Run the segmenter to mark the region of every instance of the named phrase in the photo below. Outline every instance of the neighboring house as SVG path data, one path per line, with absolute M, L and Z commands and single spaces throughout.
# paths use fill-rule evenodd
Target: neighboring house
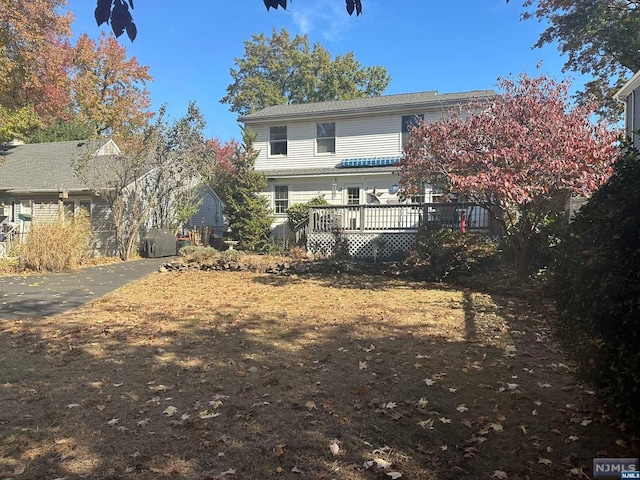
M 452 111 L 459 111 L 471 101 L 489 99 L 497 94 L 489 89 L 462 93 L 440 94 L 435 91 L 362 98 L 349 100 L 272 106 L 238 119 L 247 128 L 257 134 L 254 147 L 259 151 L 254 168 L 264 173 L 269 181 L 264 193 L 270 200 L 276 217 L 272 227 L 273 235 L 278 238 L 290 235 L 291 227 L 287 225 L 286 209 L 294 203 L 303 203 L 321 195 L 330 205 L 354 206 L 373 205 L 399 205 L 411 202 L 419 203 L 435 201 L 442 192 L 425 184 L 423 194 L 404 202 L 399 197 L 398 177 L 395 173 L 412 126 L 417 120 L 436 121 Z M 364 213 L 352 207 L 341 218 L 343 228 L 354 231 L 364 228 Z M 419 216 L 397 208 L 393 215 L 401 230 L 407 227 L 407 214 L 411 217 L 411 225 L 415 225 Z
M 64 216 L 73 216 L 83 209 L 89 214 L 97 241 L 96 250 L 103 254 L 113 254 L 115 246 L 112 229 L 108 217 L 108 209 L 103 200 L 93 194 L 76 176 L 71 164 L 74 158 L 85 153 L 88 144 L 82 140 L 34 144 L 8 144 L 0 146 L 0 214 L 0 242 L 5 242 L 4 251 L 10 238 L 21 239 L 28 231 L 33 221 L 48 221 L 57 219 L 59 215 Z M 105 140 L 96 145 L 96 155 L 109 155 L 121 153 L 118 146 L 111 140 Z
M 94 193 L 76 175 L 72 165 L 74 160 L 87 153 L 88 143 L 83 141 L 67 141 L 36 144 L 0 145 L 0 222 L 0 254 L 6 253 L 9 240 L 20 240 L 28 231 L 33 222 L 54 220 L 75 215 L 83 209 L 89 214 L 96 240 L 96 253 L 102 255 L 116 255 L 116 249 L 114 229 L 106 202 Z M 202 187 L 203 201 L 198 213 L 189 221 L 189 226 L 222 225 L 222 205 L 216 194 L 207 187 Z M 91 141 L 91 149 L 95 149 L 95 155 L 102 156 L 121 154 L 120 148 L 112 140 Z
M 614 98 L 624 104 L 624 113 L 625 131 L 628 138 L 630 138 L 636 148 L 640 150 L 640 70 L 615 94 Z
M 211 234 L 216 237 L 222 237 L 225 233 L 227 227 L 225 226 L 223 212 L 224 205 L 214 190 L 208 185 L 201 184 L 197 189 L 197 194 L 202 200 L 197 212 L 189 219 L 187 227 L 190 230 L 197 230 L 203 227 L 209 227 Z

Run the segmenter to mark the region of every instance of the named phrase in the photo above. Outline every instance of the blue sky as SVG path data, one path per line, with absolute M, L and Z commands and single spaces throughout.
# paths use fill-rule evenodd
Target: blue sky
M 307 34 L 311 44 L 318 42 L 334 56 L 351 51 L 362 65 L 380 65 L 386 67 L 392 79 L 384 94 L 406 93 L 431 90 L 447 93 L 496 88 L 497 77 L 526 73 L 533 75 L 544 73 L 560 79 L 568 76 L 561 71 L 565 60 L 555 46 L 531 49 L 546 26 L 534 20 L 520 21 L 522 2 L 515 0 L 451 0 L 363 0 L 363 16 L 348 17 L 342 0 L 290 0 L 288 11 L 279 10 L 267 12 L 262 0 L 191 0 L 180 2 L 165 0 L 136 0 L 133 13 L 138 29 L 138 38 L 132 43 L 123 35 L 120 39 L 130 56 L 136 56 L 140 64 L 148 65 L 154 80 L 149 86 L 154 111 L 165 102 L 172 118 L 178 118 L 185 113 L 189 101 L 195 100 L 207 120 L 206 136 L 226 140 L 241 137 L 236 115 L 220 102 L 232 80 L 229 71 L 244 54 L 244 41 L 259 33 L 271 34 L 272 29 L 285 29 L 292 35 Z M 83 33 L 95 38 L 110 27 L 97 27 L 93 15 L 96 0 L 69 0 L 68 7 L 77 16 L 71 28 L 76 37 Z M 574 88 L 580 88 L 585 79 L 572 73 Z

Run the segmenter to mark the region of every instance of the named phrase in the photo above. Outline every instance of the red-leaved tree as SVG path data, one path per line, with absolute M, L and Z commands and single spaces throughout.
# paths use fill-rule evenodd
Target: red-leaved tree
M 559 81 L 543 76 L 533 78 L 523 74 L 516 80 L 502 77 L 498 82 L 501 92 L 490 100 L 469 105 L 467 109 L 434 123 L 420 123 L 412 130 L 410 140 L 405 148 L 400 172 L 402 188 L 409 194 L 425 182 L 468 197 L 493 211 L 504 228 L 509 244 L 515 255 L 518 274 L 528 273 L 532 239 L 542 222 L 563 205 L 572 192 L 587 197 L 606 181 L 612 172 L 611 165 L 617 157 L 619 132 L 608 125 L 591 121 L 594 105 L 569 106 L 569 81 Z

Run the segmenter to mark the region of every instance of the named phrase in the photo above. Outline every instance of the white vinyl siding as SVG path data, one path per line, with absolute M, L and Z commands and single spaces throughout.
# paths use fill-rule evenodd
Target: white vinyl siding
M 389 156 L 400 155 L 400 115 L 390 117 L 373 116 L 369 118 L 336 120 L 336 155 L 316 155 L 316 122 L 308 122 L 291 124 L 287 126 L 288 140 L 287 157 L 269 157 L 269 127 L 248 127 L 257 134 L 254 147 L 260 152 L 255 165 L 256 170 L 334 167 L 342 158 L 376 156 Z

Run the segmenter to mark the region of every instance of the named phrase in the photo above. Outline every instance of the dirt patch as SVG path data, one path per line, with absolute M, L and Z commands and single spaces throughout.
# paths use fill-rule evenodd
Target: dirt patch
M 0 478 L 135 479 L 262 479 L 266 478 L 373 479 L 589 478 L 593 456 L 638 457 L 633 437 L 611 417 L 591 389 L 575 380 L 573 369 L 551 334 L 553 306 L 530 295 L 484 293 L 479 289 L 466 289 L 362 275 L 287 277 L 246 272 L 190 271 L 181 273 L 157 273 L 122 288 L 85 307 L 53 318 L 0 322 Z

